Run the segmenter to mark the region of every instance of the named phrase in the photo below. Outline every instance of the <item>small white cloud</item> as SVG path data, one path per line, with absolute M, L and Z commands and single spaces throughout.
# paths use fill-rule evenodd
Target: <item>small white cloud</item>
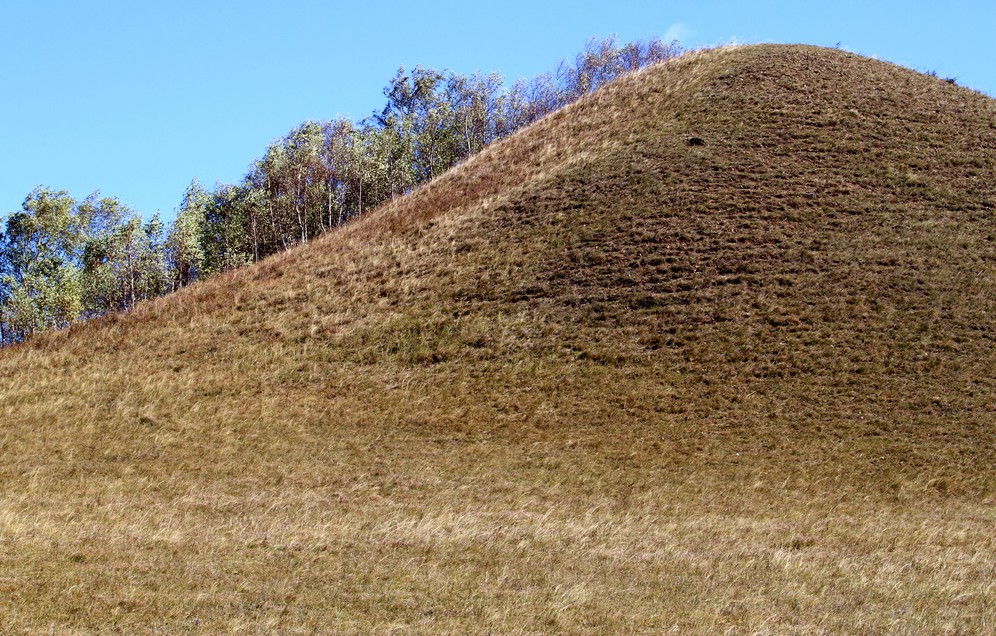
M 683 23 L 679 22 L 671 25 L 666 31 L 662 39 L 666 42 L 677 40 L 683 44 L 694 34 L 694 31 Z

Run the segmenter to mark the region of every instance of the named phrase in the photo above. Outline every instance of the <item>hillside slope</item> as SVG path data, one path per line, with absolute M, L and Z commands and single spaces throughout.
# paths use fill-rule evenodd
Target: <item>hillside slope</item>
M 694 53 L 623 79 L 493 146 L 421 189 L 305 246 L 141 307 L 0 352 L 0 614 L 13 631 L 85 630 L 326 633 L 406 630 L 436 632 L 778 632 L 982 632 L 996 628 L 996 488 L 996 101 L 932 77 L 836 50 L 772 44 Z

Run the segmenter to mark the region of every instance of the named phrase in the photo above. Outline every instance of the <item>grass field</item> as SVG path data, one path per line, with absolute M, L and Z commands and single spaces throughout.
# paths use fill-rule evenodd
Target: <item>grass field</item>
M 700 51 L 625 78 L 493 146 L 421 189 L 305 246 L 144 305 L 0 352 L 0 633 L 367 633 L 984 634 L 996 628 L 996 101 L 942 80 L 837 50 L 771 45 Z

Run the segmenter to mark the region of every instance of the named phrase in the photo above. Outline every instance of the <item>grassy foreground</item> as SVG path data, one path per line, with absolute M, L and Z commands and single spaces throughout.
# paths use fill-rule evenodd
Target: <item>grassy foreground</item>
M 808 47 L 755 46 L 696 53 L 629 77 L 501 142 L 420 190 L 308 245 L 136 309 L 0 352 L 0 629 L 10 633 L 857 633 L 992 633 L 996 626 L 996 102 L 943 81 L 842 52 Z

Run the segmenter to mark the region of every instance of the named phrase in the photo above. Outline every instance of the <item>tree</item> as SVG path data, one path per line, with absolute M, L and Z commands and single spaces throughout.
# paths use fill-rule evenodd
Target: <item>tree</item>
M 242 266 L 251 261 L 249 242 L 245 190 L 241 187 L 229 184 L 217 183 L 206 206 L 201 236 L 201 243 L 203 250 L 203 274 L 208 275 L 228 271 Z
M 21 340 L 38 331 L 65 327 L 78 318 L 83 310 L 81 278 L 77 264 L 81 242 L 80 224 L 75 201 L 64 191 L 36 188 L 25 200 L 20 211 L 12 214 L 7 218 L 0 248 L 0 291 L 3 303 L 0 309 L 0 320 L 3 324 L 1 338 L 6 342 Z
M 327 224 L 329 228 L 342 224 L 352 215 L 347 205 L 348 181 L 355 137 L 355 127 L 349 120 L 341 118 L 323 125 L 323 143 L 321 155 L 325 185 Z
M 100 315 L 112 311 L 130 309 L 140 300 L 158 296 L 169 290 L 163 233 L 164 227 L 157 214 L 147 223 L 143 223 L 138 213 L 124 205 L 117 198 L 101 197 L 95 193 L 79 205 L 79 209 L 84 245 L 81 262 L 84 312 L 86 316 Z
M 165 259 L 171 280 L 171 287 L 175 289 L 188 285 L 201 276 L 204 267 L 205 255 L 202 241 L 207 207 L 210 201 L 210 195 L 195 178 L 187 188 L 175 219 L 170 225 L 165 244 Z
M 469 77 L 451 72 L 448 76 L 446 89 L 447 99 L 454 114 L 454 121 L 460 144 L 458 155 L 460 160 L 464 160 L 511 131 L 504 116 L 505 89 L 503 77 L 497 73 L 486 75 L 475 73 Z
M 284 139 L 287 159 L 286 168 L 290 174 L 286 174 L 285 182 L 288 187 L 287 196 L 293 205 L 298 229 L 300 242 L 305 242 L 316 233 L 316 227 L 321 221 L 321 212 L 316 217 L 314 207 L 320 210 L 324 197 L 324 189 L 323 168 L 320 160 L 324 139 L 320 123 L 308 121 L 295 129 Z

